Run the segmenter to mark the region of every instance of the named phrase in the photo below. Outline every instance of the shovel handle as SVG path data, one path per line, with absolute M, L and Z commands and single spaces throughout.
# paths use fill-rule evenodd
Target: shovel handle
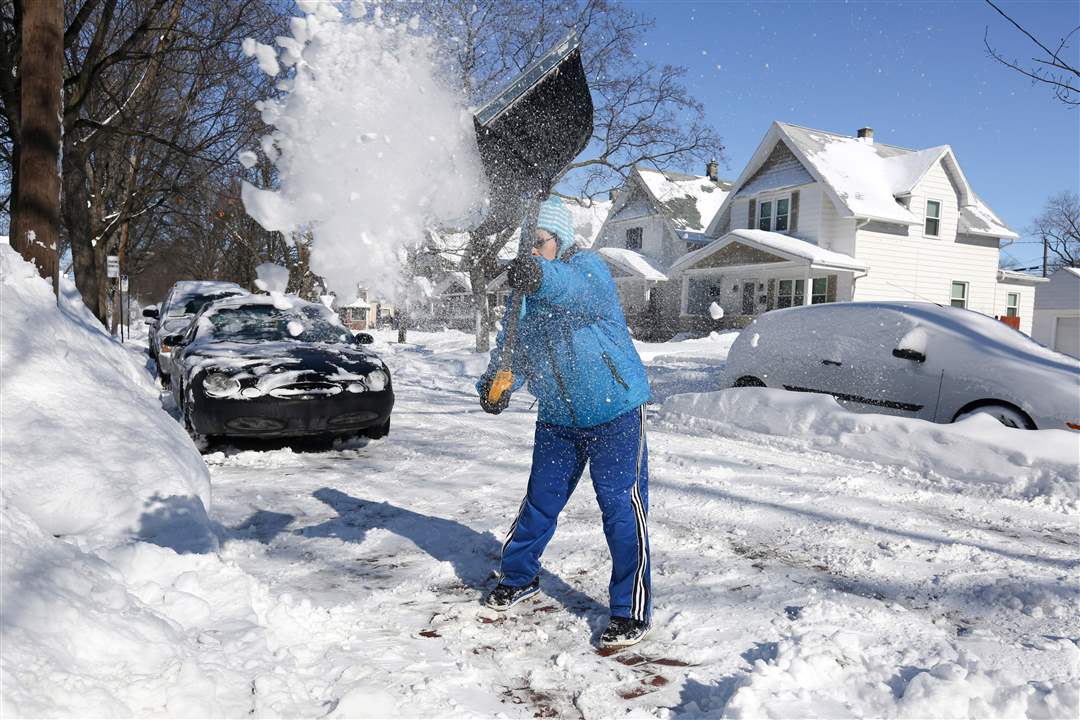
M 512 387 L 514 379 L 513 374 L 510 370 L 502 369 L 497 371 L 489 389 L 488 396 L 488 402 L 494 404 L 498 402 L 504 393 Z

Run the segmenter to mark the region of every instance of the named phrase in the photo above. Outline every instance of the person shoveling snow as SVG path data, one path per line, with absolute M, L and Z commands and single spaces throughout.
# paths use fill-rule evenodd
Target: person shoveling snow
M 530 391 L 539 401 L 532 469 L 525 498 L 503 545 L 501 580 L 484 601 L 488 607 L 502 612 L 539 591 L 540 558 L 555 529 L 557 520 L 588 463 L 612 560 L 609 588 L 611 619 L 600 640 L 603 647 L 622 647 L 640 642 L 650 630 L 651 594 L 648 534 L 648 460 L 644 421 L 650 391 L 644 367 L 632 343 L 611 274 L 597 253 L 576 250 L 569 209 L 557 198 L 549 198 L 540 208 L 532 256 L 518 257 L 509 268 L 508 281 L 513 290 L 527 297 L 519 324 L 511 387 L 492 400 L 491 394 L 507 339 L 507 331 L 500 332 L 487 370 L 476 385 L 484 411 L 498 415 L 508 406 L 510 395 L 528 379 Z

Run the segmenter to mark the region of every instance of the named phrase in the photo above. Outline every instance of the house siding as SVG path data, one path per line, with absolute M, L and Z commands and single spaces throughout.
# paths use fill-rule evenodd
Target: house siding
M 949 305 L 951 300 L 951 282 L 956 281 L 968 283 L 967 308 L 992 316 L 996 314 L 998 249 L 963 245 L 941 239 L 923 237 L 921 233 L 906 237 L 860 230 L 856 240 L 856 257 L 870 265 L 869 274 L 856 282 L 854 299 L 860 301 L 875 301 L 905 299 L 920 300 Z
M 832 200 L 819 185 L 815 186 L 818 197 L 818 245 L 826 249 L 857 257 L 855 253 L 856 249 L 855 236 L 855 219 L 841 217 Z M 800 228 L 803 221 L 800 217 Z
M 759 193 L 813 183 L 814 179 L 783 141 L 778 141 L 769 156 L 759 169 L 740 189 L 738 194 L 749 197 Z
M 1036 287 L 1027 284 L 1004 282 L 997 282 L 996 287 L 996 292 L 993 316 L 998 317 L 1005 316 L 1007 312 L 1008 293 L 1019 293 L 1018 315 L 1020 319 L 1020 331 L 1029 336 L 1032 334 Z
M 798 188 L 799 196 L 798 222 L 794 237 L 825 247 L 822 243 L 821 220 L 823 194 L 819 184 L 814 183 Z

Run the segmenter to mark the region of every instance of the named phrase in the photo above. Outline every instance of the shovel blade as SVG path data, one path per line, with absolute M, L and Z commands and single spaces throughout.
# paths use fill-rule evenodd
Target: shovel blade
M 480 155 L 488 183 L 491 203 L 487 217 L 477 232 L 485 236 L 521 224 L 523 201 L 547 194 L 553 181 L 586 146 L 593 130 L 593 106 L 576 36 L 571 34 L 520 75 L 478 112 L 474 118 Z

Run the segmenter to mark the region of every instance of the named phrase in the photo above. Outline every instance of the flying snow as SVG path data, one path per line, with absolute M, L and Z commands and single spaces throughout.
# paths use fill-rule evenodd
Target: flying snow
M 296 68 L 293 75 L 278 82 L 279 95 L 258 104 L 264 121 L 274 128 L 260 143 L 261 152 L 278 167 L 280 182 L 278 190 L 260 189 L 245 182 L 241 193 L 247 212 L 265 228 L 287 233 L 310 230 L 313 238 L 311 266 L 339 295 L 353 295 L 358 284 L 388 295 L 395 293 L 403 249 L 424 240 L 426 227 L 463 225 L 476 218 L 485 191 L 472 118 L 463 97 L 447 88 L 437 74 L 435 41 L 414 31 L 418 23 L 388 20 L 377 10 L 366 17 L 346 17 L 331 3 L 299 3 L 306 15 L 291 20 L 292 39 L 279 40 L 281 65 Z M 271 69 L 261 53 L 270 46 L 246 45 L 265 71 Z

